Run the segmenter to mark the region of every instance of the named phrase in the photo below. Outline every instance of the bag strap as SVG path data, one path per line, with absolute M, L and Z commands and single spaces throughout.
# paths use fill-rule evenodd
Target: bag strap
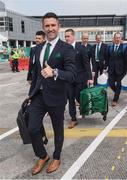
M 28 98 L 24 100 L 21 106 L 23 110 L 28 106 L 29 103 L 30 105 L 30 98 L 29 100 Z

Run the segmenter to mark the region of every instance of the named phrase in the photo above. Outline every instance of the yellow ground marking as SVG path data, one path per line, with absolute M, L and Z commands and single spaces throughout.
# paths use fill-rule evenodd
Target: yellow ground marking
M 127 141 L 125 143 L 127 146 Z
M 120 160 L 121 158 L 120 154 L 119 156 L 118 154 L 117 159 Z
M 111 169 L 113 172 L 116 168 L 115 165 L 113 165 Z
M 105 180 L 109 180 L 107 176 Z
M 68 137 L 73 138 L 77 137 L 75 138 L 88 137 L 95 137 L 99 135 L 103 129 L 97 128 L 75 128 L 73 129 L 65 129 L 64 132 L 65 137 L 70 138 Z M 109 133 L 107 137 L 127 137 L 127 129 L 115 129 L 113 130 Z M 53 135 L 53 133 L 50 129 L 49 131 L 48 129 L 47 134 L 49 137 Z
M 125 152 L 125 149 L 123 147 L 121 151 L 124 152 Z
M 0 135 L 10 130 L 11 129 L 5 128 L 0 128 Z
M 89 137 L 95 137 L 99 135 L 103 129 L 99 128 L 74 128 L 72 129 L 66 129 L 64 130 L 64 134 L 66 138 L 74 138 Z M 111 131 L 110 132 L 107 137 L 127 137 L 127 129 L 117 128 L 119 129 L 114 129 Z M 51 130 L 46 130 L 46 133 L 48 137 L 49 138 L 53 136 L 53 130 L 49 129 Z M 10 130 L 11 129 L 1 128 L 0 129 L 0 134 L 2 134 Z M 20 133 L 18 132 L 13 135 L 17 135 Z

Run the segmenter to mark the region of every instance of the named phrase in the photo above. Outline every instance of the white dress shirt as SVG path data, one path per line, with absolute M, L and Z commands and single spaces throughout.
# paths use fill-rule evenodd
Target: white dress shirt
M 47 40 L 41 51 L 40 56 L 40 62 L 42 69 L 43 67 L 43 63 L 45 50 L 47 45 L 47 43 L 50 43 L 51 44 L 50 49 L 49 58 L 55 46 L 59 39 L 59 37 L 58 37 L 52 41 L 49 42 Z

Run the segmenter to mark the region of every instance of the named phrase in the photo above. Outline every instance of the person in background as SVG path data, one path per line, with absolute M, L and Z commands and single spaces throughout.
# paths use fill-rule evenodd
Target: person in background
M 3 50 L 3 59 L 7 59 L 7 49 L 5 47 Z
M 127 69 L 127 46 L 124 46 L 122 39 L 122 34 L 119 32 L 117 32 L 114 34 L 113 41 L 112 45 L 109 45 L 107 49 L 107 54 L 105 66 L 104 71 L 106 71 L 107 69 L 108 75 L 108 79 L 109 85 L 113 91 L 114 92 L 114 96 L 112 101 L 112 105 L 113 107 L 117 105 L 121 91 L 121 82 L 126 73 Z
M 80 91 L 82 90 L 90 84 L 93 83 L 92 80 L 92 76 L 91 72 L 90 63 L 87 52 L 87 49 L 79 43 L 75 41 L 75 33 L 73 29 L 68 29 L 66 30 L 65 31 L 65 39 L 67 43 L 72 45 L 75 51 L 75 61 L 77 76 L 75 82 L 67 83 L 67 95 L 69 102 L 69 113 L 71 117 L 71 121 L 69 123 L 68 127 L 69 129 L 73 128 L 77 125 L 76 110 L 75 99 L 80 105 Z
M 36 45 L 35 46 L 31 48 L 30 52 L 29 67 L 28 69 L 27 80 L 30 85 L 32 81 L 33 67 L 34 69 L 35 57 L 35 53 L 37 46 L 45 41 L 45 33 L 42 31 L 37 31 L 36 34 L 35 39 Z
M 23 47 L 22 47 L 20 48 L 19 49 L 19 54 L 21 58 L 25 58 L 25 52 Z
M 86 47 L 88 55 L 88 57 L 90 61 L 92 73 L 92 78 L 94 81 L 94 78 L 96 70 L 96 65 L 95 56 L 94 52 L 93 47 L 90 43 L 89 45 L 89 36 L 88 32 L 83 32 L 82 35 L 81 40 L 82 38 L 82 45 L 84 45 Z
M 96 70 L 94 78 L 94 82 L 95 86 L 97 84 L 97 80 L 98 76 L 102 74 L 103 73 L 106 57 L 106 52 L 107 46 L 106 44 L 102 42 L 102 38 L 100 34 L 96 34 L 95 40 L 96 38 L 96 45 L 95 43 L 93 47 L 95 58 L 96 66 L 95 70 Z
M 44 117 L 47 112 L 49 114 L 53 128 L 54 134 L 54 142 L 55 148 L 53 154 L 53 159 L 49 164 L 46 170 L 47 173 L 51 173 L 55 171 L 59 168 L 61 161 L 61 154 L 64 138 L 64 114 L 65 106 L 67 102 L 66 93 L 66 82 L 73 82 L 76 76 L 75 63 L 75 54 L 72 46 L 63 41 L 59 39 L 59 31 L 60 25 L 58 17 L 55 13 L 49 12 L 43 16 L 42 23 L 43 28 L 46 35 L 47 40 L 43 43 L 37 46 L 35 54 L 35 67 L 33 73 L 33 77 L 29 95 L 31 102 L 29 109 L 29 123 L 28 128 L 30 135 L 33 149 L 35 154 L 39 159 L 35 165 L 32 169 L 32 175 L 39 173 L 49 160 L 50 158 L 43 143 L 41 129 Z
M 12 61 L 12 72 L 20 72 L 18 68 L 18 63 L 19 65 L 18 61 L 20 56 L 18 52 L 16 47 L 13 47 L 11 52 L 11 56 L 10 57 Z

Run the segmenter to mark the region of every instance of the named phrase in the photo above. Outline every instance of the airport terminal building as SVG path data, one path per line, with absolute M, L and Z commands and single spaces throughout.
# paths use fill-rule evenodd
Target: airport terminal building
M 121 32 L 123 35 L 123 39 L 126 40 L 127 40 L 127 15 L 118 16 L 116 15 L 94 15 L 88 16 L 84 15 L 80 16 L 74 15 L 76 16 L 59 16 L 61 25 L 60 35 L 63 40 L 64 38 L 64 31 L 68 28 L 72 28 L 75 30 L 76 34 L 76 39 L 77 41 L 81 41 L 81 35 L 83 31 L 89 32 L 89 41 L 91 42 L 95 42 L 95 35 L 98 33 L 102 35 L 104 43 L 105 42 L 111 42 L 112 40 L 113 34 L 117 31 Z M 41 17 L 35 17 L 33 18 L 40 19 L 41 19 Z
M 1 42 L 0 40 L 1 45 L 7 45 L 11 47 L 15 46 L 19 47 L 29 47 L 32 45 L 35 38 L 35 35 L 36 31 L 41 30 L 42 28 L 40 20 L 34 19 L 31 17 L 27 17 L 18 13 L 11 11 L 6 9 L 4 3 L 3 4 L 0 0 L 0 36 Z
M 94 15 L 88 16 L 84 15 L 80 16 L 78 15 L 74 15 L 76 16 L 59 16 L 61 25 L 60 33 L 60 37 L 64 40 L 64 31 L 68 28 L 72 28 L 75 30 L 76 34 L 76 39 L 77 41 L 81 41 L 81 36 L 82 32 L 86 31 L 89 32 L 89 40 L 92 44 L 95 40 L 95 36 L 98 32 L 99 33 L 103 36 L 103 41 L 108 43 L 112 41 L 113 34 L 117 31 L 119 31 L 123 34 L 123 38 L 126 42 L 127 40 L 127 15 L 123 15 L 119 16 L 115 15 Z M 20 14 L 6 9 L 4 3 L 0 1 L 0 38 L 4 40 L 1 41 L 2 45 L 7 44 L 12 47 L 13 46 L 30 47 L 33 43 L 35 38 L 35 34 L 38 30 L 42 29 L 41 21 L 42 17 L 37 16 L 27 17 L 29 16 L 24 16 Z

